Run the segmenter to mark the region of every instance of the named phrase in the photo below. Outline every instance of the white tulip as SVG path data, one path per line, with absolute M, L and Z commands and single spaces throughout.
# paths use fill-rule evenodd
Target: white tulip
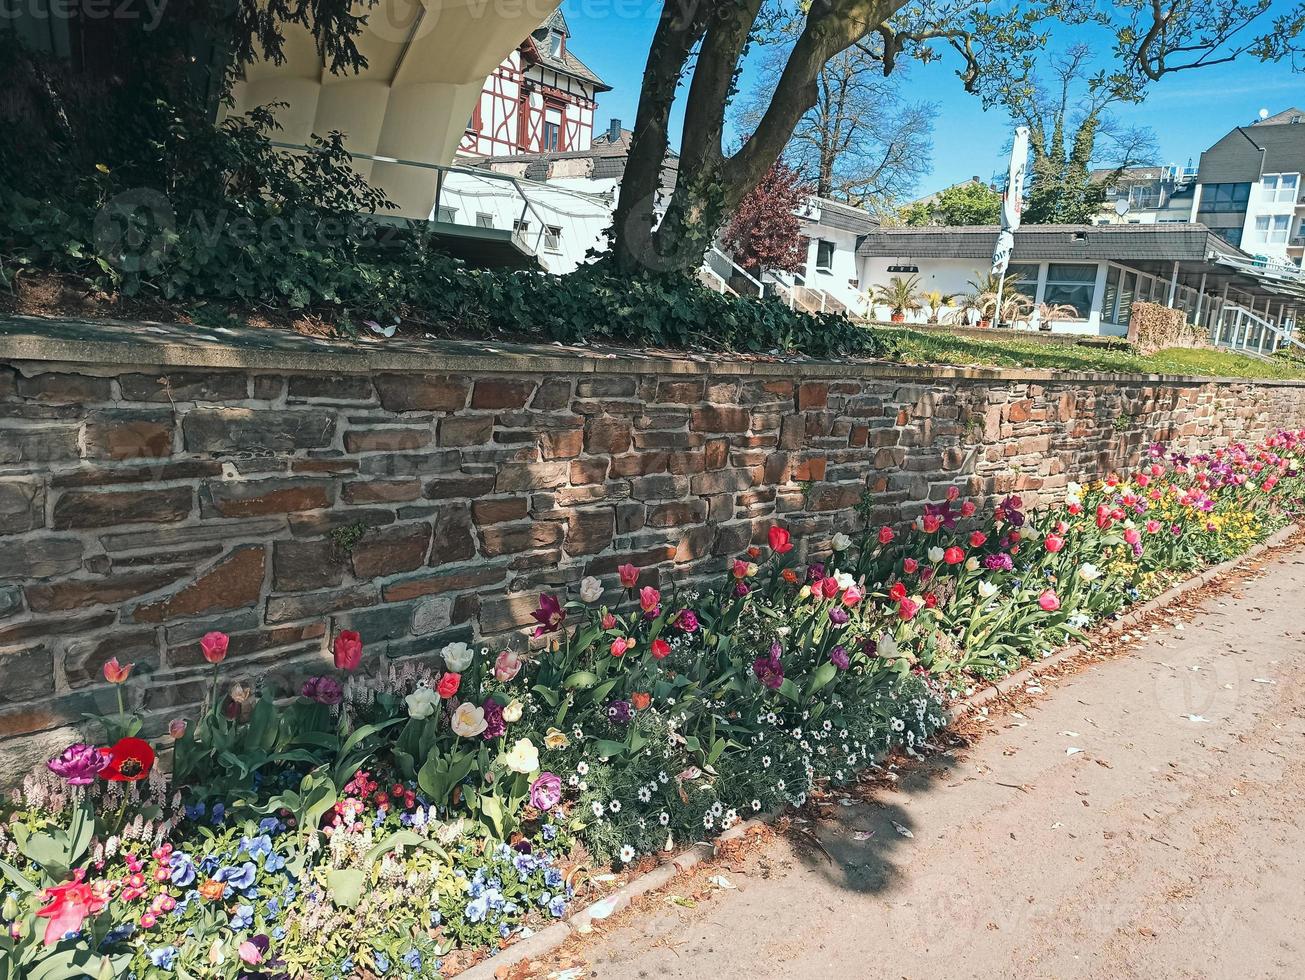
M 581 581 L 579 587 L 579 592 L 581 600 L 586 603 L 593 603 L 599 600 L 603 593 L 603 589 L 601 580 L 593 576 L 586 576 Z
M 832 548 L 835 552 L 840 552 L 848 549 L 851 545 L 851 540 L 849 536 L 841 532 L 834 534 L 831 542 Z
M 937 563 L 942 561 L 945 553 L 944 549 L 935 546 L 929 549 L 927 553 L 928 560 L 932 563 Z
M 470 664 L 473 657 L 473 649 L 464 642 L 454 642 L 445 646 L 440 653 L 448 670 L 457 673 L 463 672 Z
M 418 720 L 426 719 L 433 714 L 440 701 L 440 695 L 424 684 L 417 687 L 415 691 L 404 699 L 411 717 Z
M 1101 572 L 1099 568 L 1091 563 L 1085 563 L 1079 569 L 1077 574 L 1082 581 L 1089 582 L 1096 580 L 1101 576 Z

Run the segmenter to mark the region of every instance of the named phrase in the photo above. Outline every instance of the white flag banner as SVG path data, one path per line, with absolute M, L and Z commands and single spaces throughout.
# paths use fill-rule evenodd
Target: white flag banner
M 1020 125 L 1015 132 L 1007 183 L 1003 196 L 1001 211 L 1001 228 L 993 255 L 992 270 L 993 275 L 1004 276 L 1008 267 L 1014 243 L 1014 233 L 1020 225 L 1022 202 L 1022 193 L 1025 177 L 1028 151 L 1029 129 Z

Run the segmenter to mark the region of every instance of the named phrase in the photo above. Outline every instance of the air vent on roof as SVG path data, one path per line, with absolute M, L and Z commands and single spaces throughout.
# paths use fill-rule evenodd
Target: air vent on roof
M 1087 231 L 1074 231 L 1071 236 L 1071 240 L 1075 242 L 1085 243 L 1087 240 Z

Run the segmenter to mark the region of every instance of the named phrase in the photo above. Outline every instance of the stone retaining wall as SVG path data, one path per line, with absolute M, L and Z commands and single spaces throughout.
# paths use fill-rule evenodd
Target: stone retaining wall
M 30 356 L 73 348 L 33 341 L 0 360 L 0 761 L 0 782 L 66 742 L 82 713 L 112 708 L 100 667 L 111 655 L 138 664 L 129 692 L 158 732 L 179 709 L 202 698 L 207 674 L 196 639 L 215 628 L 233 636 L 225 675 L 268 674 L 287 687 L 326 662 L 330 637 L 342 627 L 360 630 L 372 655 L 421 656 L 456 638 L 523 645 L 538 593 L 631 562 L 677 578 L 713 574 L 780 520 L 813 552 L 825 549 L 833 532 L 859 527 L 856 508 L 868 491 L 875 521 L 905 521 L 953 485 L 978 497 L 1018 492 L 1035 499 L 1137 462 L 1148 442 L 1173 439 L 1193 448 L 1263 435 L 1281 425 L 1305 426 L 1305 388 L 1297 384 L 1109 379 L 859 365 L 708 363 L 664 359 L 420 355 L 378 370 L 375 359 L 336 351 L 331 371 L 300 369 L 313 358 L 267 351 L 227 358 L 177 345 L 130 350 L 83 344 L 84 359 L 55 361 Z

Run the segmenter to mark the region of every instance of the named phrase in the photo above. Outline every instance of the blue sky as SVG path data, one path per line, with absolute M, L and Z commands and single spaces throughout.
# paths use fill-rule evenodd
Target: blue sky
M 1201 152 L 1236 125 L 1250 123 L 1262 107 L 1276 113 L 1292 104 L 1305 105 L 1305 75 L 1293 73 L 1288 65 L 1265 65 L 1246 57 L 1235 63 L 1172 75 L 1153 85 L 1143 105 L 1117 107 L 1115 113 L 1124 125 L 1150 127 L 1156 134 L 1161 155 L 1158 164 L 1196 162 Z M 611 117 L 620 117 L 628 128 L 633 123 L 647 50 L 661 4 L 651 0 L 564 0 L 562 8 L 572 32 L 571 50 L 614 88 L 600 96 L 596 129 L 605 127 Z M 1003 146 L 1009 138 L 1010 121 L 1000 110 L 984 112 L 979 99 L 964 92 L 949 62 L 913 67 L 907 91 L 909 97 L 939 104 L 933 132 L 932 173 L 921 182 L 921 194 L 977 175 L 986 179 L 1005 169 Z M 1063 46 L 1083 38 L 1079 32 L 1064 31 Z M 743 87 L 755 82 L 754 73 L 744 72 Z M 676 115 L 672 131 L 677 134 L 681 120 Z

